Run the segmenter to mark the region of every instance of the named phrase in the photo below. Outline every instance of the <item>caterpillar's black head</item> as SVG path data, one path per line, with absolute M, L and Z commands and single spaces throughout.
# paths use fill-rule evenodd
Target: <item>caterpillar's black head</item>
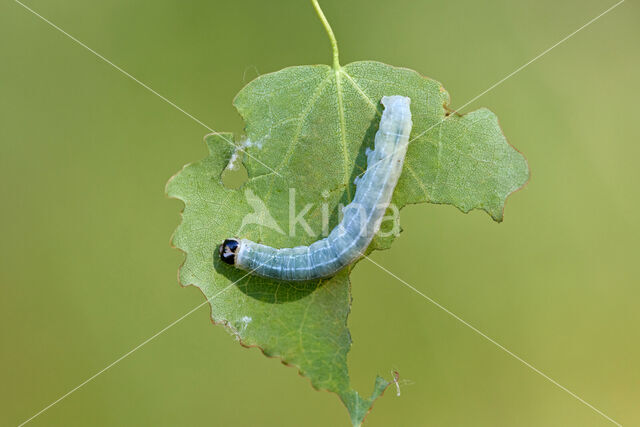
M 235 265 L 236 254 L 239 246 L 239 242 L 234 239 L 225 239 L 221 246 L 220 244 L 219 251 L 220 259 L 224 262 L 231 265 Z

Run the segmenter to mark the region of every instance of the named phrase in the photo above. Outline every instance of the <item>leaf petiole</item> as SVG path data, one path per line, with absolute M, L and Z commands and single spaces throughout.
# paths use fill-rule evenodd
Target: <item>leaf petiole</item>
M 333 55 L 333 67 L 336 71 L 340 69 L 339 57 L 339 53 L 337 41 L 332 29 L 317 0 L 311 0 L 312 4 L 326 31 L 331 43 Z

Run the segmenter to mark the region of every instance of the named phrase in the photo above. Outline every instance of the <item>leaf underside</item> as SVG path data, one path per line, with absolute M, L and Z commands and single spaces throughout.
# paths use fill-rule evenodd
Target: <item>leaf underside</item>
M 277 357 L 309 378 L 313 387 L 337 393 L 347 408 L 353 425 L 360 425 L 375 400 L 390 383 L 377 376 L 371 397 L 363 397 L 350 387 L 347 358 L 351 343 L 347 322 L 351 301 L 349 275 L 351 266 L 330 279 L 301 283 L 278 282 L 249 275 L 223 263 L 215 255 L 219 244 L 227 237 L 246 238 L 276 247 L 307 245 L 320 238 L 311 236 L 298 227 L 293 235 L 253 224 L 242 225 L 243 217 L 255 211 L 245 197 L 247 189 L 260 198 L 282 230 L 289 231 L 289 188 L 295 188 L 295 213 L 308 204 L 314 204 L 304 218 L 316 234 L 322 231 L 321 203 L 329 206 L 331 228 L 338 223 L 338 205 L 349 203 L 354 193 L 354 178 L 366 169 L 365 149 L 372 148 L 382 109 L 380 102 L 383 95 L 401 95 L 410 97 L 414 127 L 402 174 L 392 199 L 398 209 L 408 204 L 425 202 L 454 205 L 465 213 L 475 208 L 485 210 L 495 221 L 501 221 L 505 199 L 527 181 L 529 173 L 525 158 L 506 142 L 494 113 L 484 108 L 461 116 L 447 114 L 448 94 L 438 82 L 424 77 L 411 70 L 367 61 L 352 63 L 337 69 L 322 65 L 292 67 L 259 77 L 243 88 L 234 100 L 234 105 L 245 121 L 247 138 L 258 143 L 249 147 L 243 161 L 249 178 L 242 188 L 233 191 L 222 184 L 221 175 L 234 151 L 233 134 L 212 134 L 204 138 L 210 153 L 205 159 L 186 166 L 168 182 L 167 194 L 184 202 L 183 218 L 173 237 L 173 244 L 187 254 L 179 275 L 181 284 L 198 286 L 210 301 L 212 319 L 227 326 L 245 346 L 259 346 L 266 355 Z M 389 248 L 394 237 L 376 237 L 368 250 Z

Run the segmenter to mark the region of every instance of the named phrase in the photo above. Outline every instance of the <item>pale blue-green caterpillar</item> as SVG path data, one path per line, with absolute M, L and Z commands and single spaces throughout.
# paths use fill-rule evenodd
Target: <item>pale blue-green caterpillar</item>
M 218 250 L 222 261 L 253 274 L 273 279 L 288 281 L 302 281 L 330 277 L 359 258 L 364 252 L 379 229 L 385 212 L 390 202 L 396 185 L 400 176 L 409 141 L 412 124 L 409 98 L 401 96 L 384 96 L 380 102 L 385 106 L 375 138 L 374 149 L 367 152 L 367 170 L 361 178 L 356 180 L 356 190 L 354 198 L 344 209 L 342 220 L 326 237 L 307 246 L 278 249 L 244 239 L 226 239 Z

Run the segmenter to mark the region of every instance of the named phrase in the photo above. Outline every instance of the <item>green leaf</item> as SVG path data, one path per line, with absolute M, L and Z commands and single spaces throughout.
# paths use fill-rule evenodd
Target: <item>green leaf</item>
M 212 134 L 205 138 L 210 153 L 204 160 L 187 166 L 168 183 L 168 194 L 185 202 L 183 219 L 174 236 L 173 244 L 187 254 L 180 272 L 180 283 L 198 286 L 210 301 L 213 321 L 228 326 L 244 346 L 258 346 L 268 356 L 278 357 L 310 379 L 313 387 L 337 393 L 349 411 L 353 425 L 360 425 L 373 402 L 390 383 L 379 377 L 369 398 L 362 397 L 350 387 L 347 358 L 351 342 L 346 322 L 351 302 L 349 276 L 352 266 L 330 279 L 304 283 L 276 282 L 252 276 L 220 262 L 216 255 L 217 247 L 226 237 L 243 237 L 278 247 L 310 244 L 321 236 L 310 236 L 299 226 L 289 233 L 289 211 L 290 189 L 295 189 L 295 212 L 300 212 L 306 204 L 313 204 L 304 218 L 316 234 L 322 231 L 322 202 L 330 207 L 330 229 L 337 224 L 339 203 L 348 204 L 354 193 L 354 178 L 366 169 L 365 149 L 372 146 L 381 111 L 380 100 L 383 95 L 402 95 L 410 97 L 414 126 L 403 172 L 394 194 L 394 202 L 399 209 L 406 204 L 423 202 L 452 204 L 464 212 L 481 208 L 500 222 L 506 197 L 529 179 L 526 160 L 506 142 L 493 112 L 483 109 L 461 116 L 447 114 L 448 94 L 438 82 L 423 77 L 414 71 L 374 62 L 358 62 L 337 68 L 321 65 L 292 67 L 259 77 L 240 91 L 233 103 L 246 123 L 246 135 L 253 143 L 244 159 L 249 179 L 239 190 L 228 189 L 222 184 L 221 175 L 234 151 L 230 134 Z M 256 197 L 262 201 L 280 229 L 243 223 L 243 217 L 254 212 Z M 375 239 L 370 250 L 390 247 L 393 237 Z

